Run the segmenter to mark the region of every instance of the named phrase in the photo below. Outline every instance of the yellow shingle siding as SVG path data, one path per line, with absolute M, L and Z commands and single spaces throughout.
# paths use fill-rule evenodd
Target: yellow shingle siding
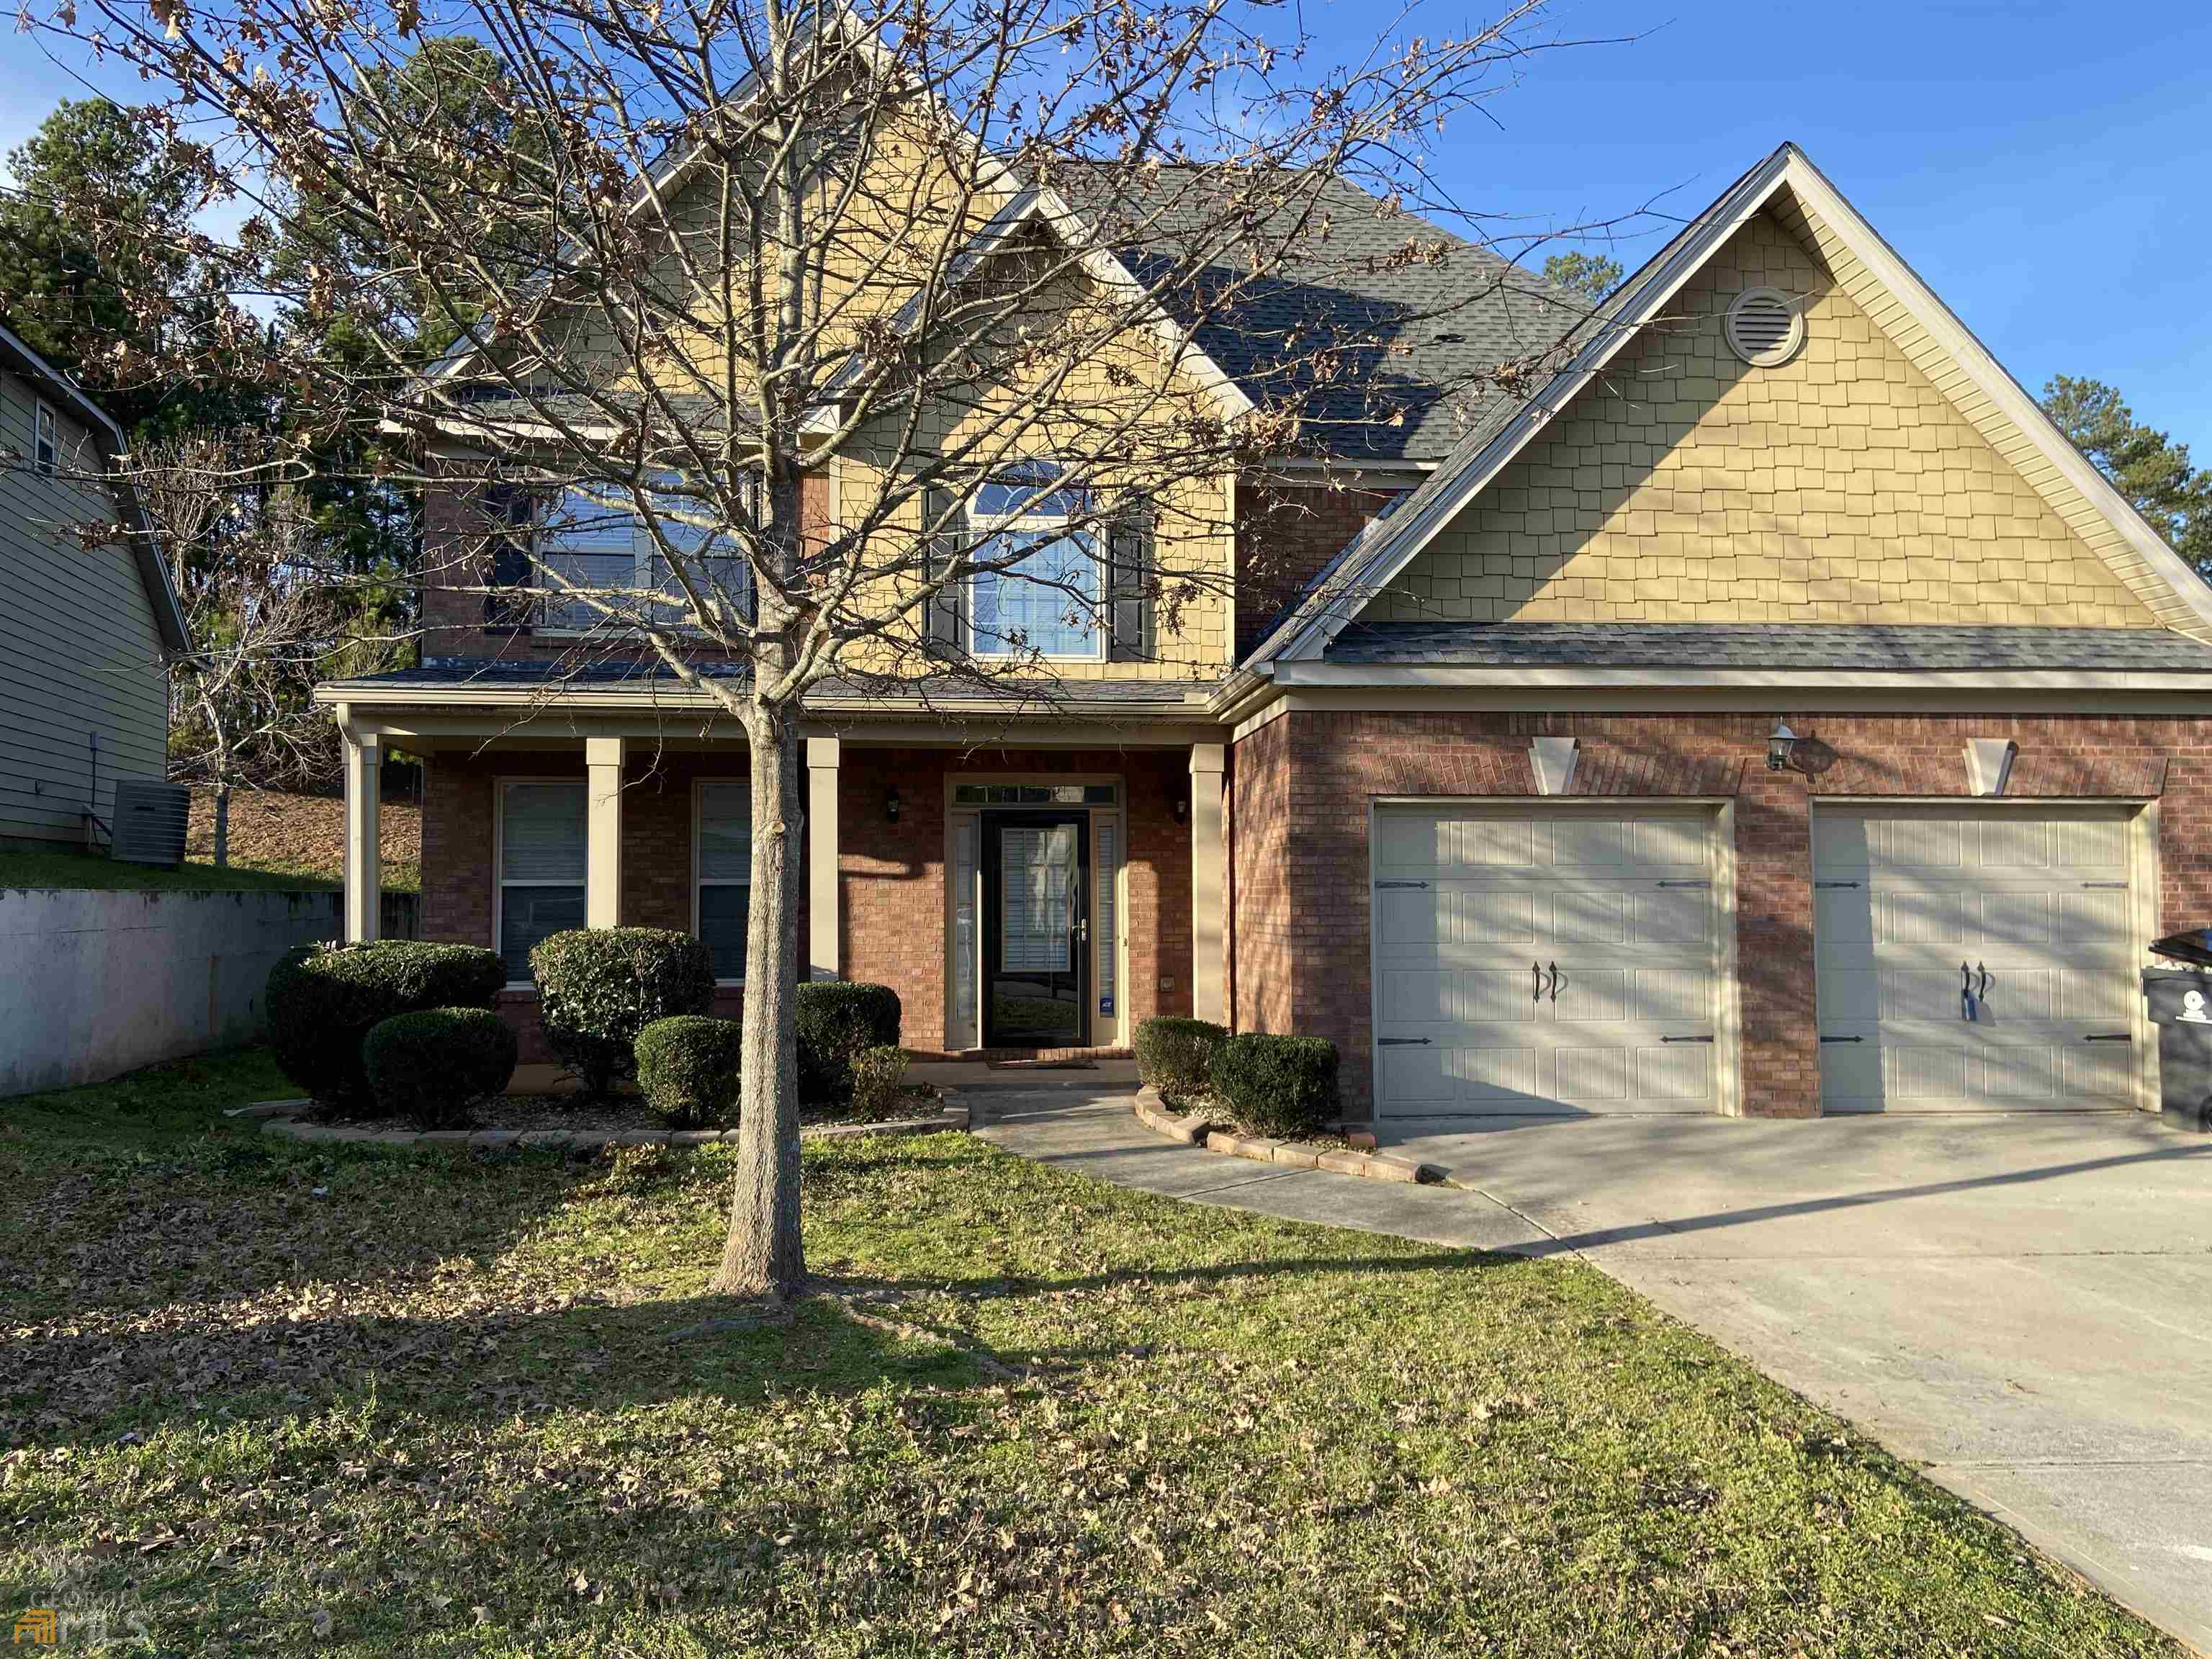
M 1605 370 L 1376 601 L 1368 614 L 1389 619 L 1940 623 L 2149 627 L 2160 620 L 2022 473 L 1916 365 L 1811 250 L 1771 216 L 1749 222 Z M 1787 365 L 1761 369 L 1741 363 L 1723 339 L 1723 314 L 1735 294 L 1764 286 L 1799 297 L 1805 309 L 1805 344 Z

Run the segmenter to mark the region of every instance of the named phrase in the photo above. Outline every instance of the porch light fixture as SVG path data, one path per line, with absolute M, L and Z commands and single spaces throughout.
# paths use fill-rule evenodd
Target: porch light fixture
M 1174 820 L 1179 826 L 1187 821 L 1188 805 L 1187 798 L 1179 795 L 1174 801 L 1173 809 Z
M 885 799 L 885 811 L 888 823 L 896 823 L 899 821 L 901 802 L 897 790 L 895 785 L 888 788 Z
M 1769 738 L 1766 758 L 1767 769 L 1773 771 L 1781 771 L 1790 769 L 1793 751 L 1800 738 L 1785 722 L 1779 720 Z

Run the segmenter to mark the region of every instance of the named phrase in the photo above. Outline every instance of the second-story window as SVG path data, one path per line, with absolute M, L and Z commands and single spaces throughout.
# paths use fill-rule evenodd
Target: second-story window
M 518 599 L 495 593 L 486 605 L 491 626 L 535 626 L 563 632 L 587 632 L 617 623 L 623 615 L 642 614 L 660 623 L 696 626 L 699 611 L 730 605 L 742 620 L 753 615 L 750 567 L 733 538 L 712 528 L 715 504 L 671 473 L 647 495 L 659 538 L 624 503 L 620 489 L 582 488 L 532 495 L 506 486 L 486 498 L 494 521 L 514 527 L 499 534 L 491 566 L 495 588 L 541 589 L 543 593 Z M 700 603 L 694 607 L 673 568 L 679 561 Z
M 58 476 L 58 428 L 53 410 L 41 401 L 36 404 L 34 416 L 33 465 L 36 475 L 51 480 Z
M 1102 572 L 1088 494 L 1049 462 L 1038 460 L 1009 465 L 976 490 L 966 510 L 973 560 L 988 566 L 970 578 L 968 609 L 971 650 L 981 657 L 1034 652 L 1054 657 L 1097 659 L 1106 655 L 1099 618 Z

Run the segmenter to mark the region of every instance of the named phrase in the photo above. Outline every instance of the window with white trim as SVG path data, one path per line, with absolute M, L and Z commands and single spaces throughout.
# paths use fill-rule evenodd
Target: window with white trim
M 998 568 L 976 570 L 969 581 L 969 651 L 983 657 L 1036 653 L 1053 657 L 1100 659 L 1106 655 L 1105 632 L 1099 624 L 1101 567 L 1088 492 L 1066 480 L 1062 469 L 1050 461 L 1035 460 L 1010 465 L 978 489 L 966 507 L 971 559 Z
M 56 478 L 58 468 L 58 425 L 52 410 L 45 402 L 37 402 L 34 410 L 33 452 L 33 469 L 38 477 L 48 479 Z
M 550 934 L 586 926 L 586 787 L 579 781 L 513 781 L 501 784 L 498 885 L 498 946 L 506 962 L 510 984 L 531 981 L 530 951 Z
M 696 935 L 708 948 L 718 981 L 741 982 L 744 975 L 750 908 L 751 830 L 749 783 L 732 781 L 705 781 L 698 788 L 696 859 Z
M 582 595 L 594 590 L 619 613 L 643 605 L 655 621 L 684 626 L 696 613 L 672 567 L 671 550 L 690 574 L 702 609 L 729 606 L 739 620 L 752 615 L 751 569 L 735 538 L 713 527 L 715 505 L 674 473 L 665 473 L 647 494 L 660 539 L 626 503 L 620 488 L 580 488 L 539 496 L 513 515 L 497 491 L 489 501 L 495 520 L 510 517 L 528 526 L 529 549 L 525 558 L 494 561 L 494 586 L 541 587 L 547 590 L 534 605 L 488 605 L 488 617 L 515 625 L 526 623 L 557 631 L 588 632 L 609 624 L 607 611 Z M 647 594 L 666 596 L 656 603 Z

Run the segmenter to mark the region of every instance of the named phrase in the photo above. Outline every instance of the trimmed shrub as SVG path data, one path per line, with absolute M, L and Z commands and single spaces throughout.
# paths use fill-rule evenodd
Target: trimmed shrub
M 707 1013 L 715 988 L 710 953 L 704 943 L 684 933 L 641 927 L 565 931 L 550 935 L 532 950 L 530 961 L 540 998 L 540 1019 L 548 1046 L 595 1097 L 608 1094 L 617 1079 L 632 1075 L 635 1041 L 647 1025 L 671 1015 Z
M 1215 1055 L 1230 1035 L 1224 1026 L 1201 1019 L 1171 1017 L 1153 1017 L 1139 1023 L 1133 1045 L 1140 1081 L 1172 1097 L 1205 1093 L 1210 1087 L 1211 1069 Z
M 862 1049 L 852 1062 L 853 1105 L 856 1111 L 872 1119 L 893 1116 L 902 1104 L 902 1086 L 908 1061 L 903 1049 L 890 1046 L 877 1046 Z
M 739 1021 L 687 1014 L 656 1019 L 640 1032 L 634 1048 L 635 1077 L 647 1103 L 672 1127 L 685 1128 L 734 1124 L 737 1119 L 741 1073 L 742 1025 Z
M 453 1128 L 465 1125 L 472 1103 L 503 1089 L 514 1071 L 519 1045 L 514 1029 L 496 1012 L 474 1007 L 442 1007 L 401 1013 L 373 1026 L 362 1044 L 362 1064 L 378 1112 L 407 1120 L 425 1131 Z
M 275 1059 L 290 1081 L 324 1105 L 361 1110 L 371 1103 L 362 1062 L 363 1042 L 374 1026 L 398 1014 L 433 1008 L 491 1009 L 507 977 L 499 953 L 478 947 L 401 940 L 312 945 L 287 954 L 270 972 L 264 992 L 264 1010 Z
M 1280 1135 L 1311 1134 L 1339 1116 L 1339 1057 L 1334 1044 L 1327 1039 L 1262 1033 L 1242 1033 L 1224 1042 L 1213 1060 L 1210 1075 L 1211 1092 L 1242 1121 L 1261 1133 Z
M 902 1011 L 898 994 L 887 986 L 847 981 L 811 981 L 797 988 L 797 1055 L 800 1099 L 808 1103 L 842 1102 L 849 1097 L 853 1085 L 853 1061 L 865 1048 L 900 1044 Z

